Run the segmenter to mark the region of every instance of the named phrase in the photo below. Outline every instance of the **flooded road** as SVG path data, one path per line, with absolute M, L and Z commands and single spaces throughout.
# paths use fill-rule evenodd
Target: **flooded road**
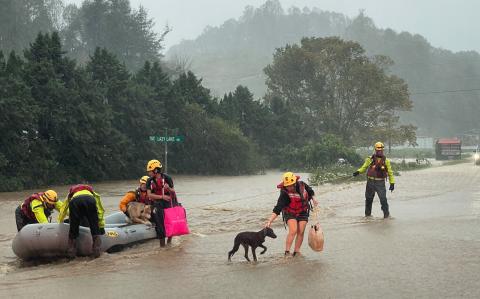
M 371 297 L 453 297 L 479 298 L 480 292 L 480 168 L 466 163 L 404 173 L 398 177 L 395 192 L 388 194 L 393 219 L 383 220 L 379 202 L 375 198 L 372 219 L 363 218 L 364 182 L 339 185 L 325 185 L 315 189 L 322 209 L 321 218 L 326 237 L 325 250 L 321 253 L 314 253 L 305 242 L 300 257 L 283 258 L 285 231 L 279 218 L 273 227 L 279 238 L 266 240 L 267 252 L 259 257 L 259 263 L 245 263 L 242 250 L 233 255 L 232 262 L 227 262 L 227 252 L 232 248 L 234 236 L 240 231 L 261 229 L 278 197 L 276 185 L 280 180 L 281 172 L 270 172 L 261 176 L 221 177 L 174 176 L 178 196 L 187 209 L 192 235 L 175 239 L 172 248 L 160 249 L 156 240 L 134 246 L 116 254 L 104 254 L 98 259 L 78 258 L 70 262 L 61 260 L 45 263 L 20 262 L 11 251 L 11 241 L 16 234 L 13 209 L 29 192 L 0 194 L 0 297 L 5 298 L 24 298 L 43 294 L 53 296 L 116 298 L 135 296 L 212 298 L 264 297 L 268 298 Z M 102 195 L 108 213 L 115 211 L 122 195 L 137 184 L 135 180 L 94 185 Z M 63 197 L 66 193 L 66 187 L 56 188 Z

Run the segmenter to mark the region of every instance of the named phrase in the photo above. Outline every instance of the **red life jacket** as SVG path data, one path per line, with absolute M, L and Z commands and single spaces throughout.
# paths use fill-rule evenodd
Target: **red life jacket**
M 381 178 L 385 179 L 387 176 L 387 174 L 386 157 L 384 156 L 380 158 L 375 156 L 376 155 L 372 155 L 371 159 L 372 161 L 367 171 L 367 176 L 370 177 L 377 178 Z
M 151 205 L 152 203 L 152 201 L 148 198 L 146 190 L 145 192 L 141 190 L 139 189 L 141 188 L 137 188 L 136 192 L 135 190 L 136 201 L 147 205 Z
M 169 186 L 165 179 L 161 177 L 159 178 L 153 178 L 151 181 L 151 186 L 150 186 L 152 193 L 159 195 L 170 195 Z
M 92 186 L 83 184 L 78 184 L 70 187 L 68 195 L 68 199 L 72 199 L 71 198 L 75 193 L 83 190 L 87 190 L 93 194 L 94 191 Z
M 28 218 L 33 221 L 37 222 L 37 220 L 33 211 L 32 212 L 31 203 L 34 200 L 39 200 L 43 202 L 41 198 L 41 196 L 45 193 L 41 192 L 39 193 L 35 193 L 33 194 L 25 200 L 21 206 L 22 213 Z M 44 212 L 47 218 L 49 217 L 52 211 L 44 206 Z
M 282 192 L 286 192 L 289 197 L 290 201 L 289 205 L 283 209 L 284 212 L 295 216 L 298 216 L 300 213 L 308 211 L 309 208 L 308 201 L 309 196 L 307 191 L 306 190 L 305 185 L 302 181 L 298 181 L 299 187 L 301 194 L 297 193 L 296 190 L 293 192 L 288 192 L 288 190 L 282 185 Z

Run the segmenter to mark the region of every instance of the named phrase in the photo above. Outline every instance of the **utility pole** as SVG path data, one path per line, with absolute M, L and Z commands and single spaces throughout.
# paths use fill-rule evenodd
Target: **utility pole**
M 168 165 L 168 142 L 164 142 L 165 154 L 165 159 L 164 163 L 165 161 L 164 173 L 167 173 Z M 163 136 L 168 136 L 168 130 L 169 129 L 165 128 L 165 135 Z

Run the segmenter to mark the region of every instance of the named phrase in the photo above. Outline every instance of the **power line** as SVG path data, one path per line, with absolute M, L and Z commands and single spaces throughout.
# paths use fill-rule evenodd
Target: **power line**
M 411 95 L 416 95 L 435 94 L 452 93 L 463 92 L 467 92 L 480 91 L 480 88 L 475 88 L 473 89 L 463 89 L 453 90 L 435 91 L 416 92 L 413 92 L 409 94 Z

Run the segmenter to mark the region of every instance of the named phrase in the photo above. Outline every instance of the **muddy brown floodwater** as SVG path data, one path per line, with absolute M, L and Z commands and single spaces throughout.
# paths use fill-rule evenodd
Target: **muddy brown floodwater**
M 277 199 L 278 193 L 276 186 L 281 176 L 281 172 L 269 172 L 265 175 L 232 177 L 178 176 L 174 178 L 179 197 L 186 208 L 192 235 L 175 239 L 171 248 L 160 249 L 157 240 L 135 245 L 118 253 L 110 254 L 104 253 L 99 259 L 79 258 L 69 262 L 63 259 L 47 262 L 24 262 L 16 258 L 11 249 L 11 243 L 16 233 L 14 210 L 17 204 L 32 191 L 0 194 L 0 298 L 52 297 L 87 298 L 123 298 L 152 296 L 158 298 L 320 298 L 332 297 L 355 298 L 378 297 L 401 298 L 422 297 L 453 297 L 480 298 L 480 168 L 465 163 L 403 173 L 397 178 L 395 193 L 388 193 L 392 219 L 383 220 L 378 199 L 374 201 L 374 218 L 368 219 L 363 218 L 364 182 L 339 185 L 326 185 L 315 188 L 322 209 L 320 218 L 326 236 L 325 249 L 322 253 L 312 252 L 305 242 L 300 257 L 283 258 L 285 230 L 279 218 L 273 227 L 279 238 L 266 240 L 267 252 L 255 263 L 246 263 L 241 250 L 227 263 L 227 252 L 232 248 L 234 236 L 240 231 L 261 229 Z M 136 185 L 136 181 L 121 181 L 94 185 L 102 196 L 108 213 L 116 211 L 118 202 L 124 193 Z M 56 188 L 62 197 L 66 194 L 66 186 Z M 300 174 L 306 180 L 307 174 Z

